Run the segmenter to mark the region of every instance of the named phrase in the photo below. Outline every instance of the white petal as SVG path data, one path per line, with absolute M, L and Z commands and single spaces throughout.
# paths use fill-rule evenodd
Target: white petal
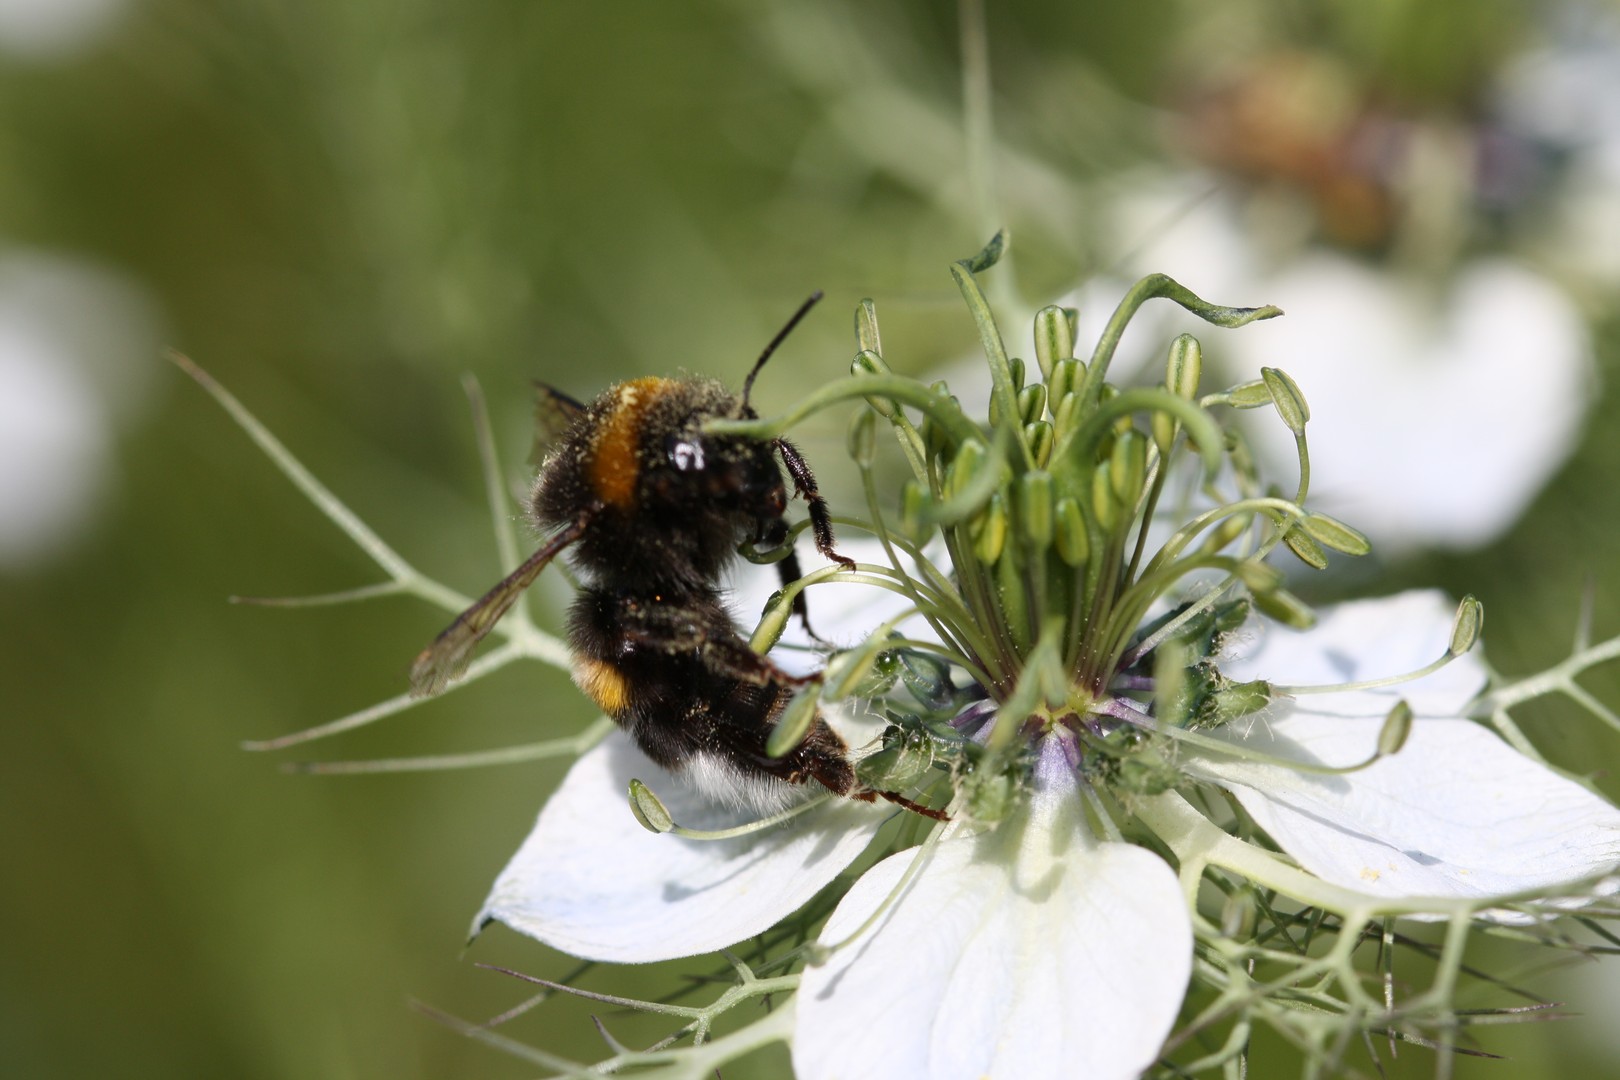
M 1220 662 L 1222 672 L 1237 680 L 1265 679 L 1275 684 L 1299 686 L 1348 683 L 1401 675 L 1424 667 L 1446 654 L 1456 605 L 1439 591 L 1419 590 L 1388 597 L 1345 603 L 1320 611 L 1317 625 L 1309 631 L 1298 631 L 1258 618 L 1243 629 L 1249 641 L 1236 650 L 1242 655 Z M 1312 695 L 1301 700 L 1314 713 L 1384 717 L 1397 700 L 1405 699 L 1418 715 L 1456 716 L 1485 685 L 1486 672 L 1475 650 L 1422 679 L 1378 690 Z
M 1558 887 L 1613 871 L 1620 862 L 1620 810 L 1577 784 L 1522 756 L 1482 726 L 1468 719 L 1419 719 L 1402 751 L 1357 772 L 1336 776 L 1303 773 L 1284 766 L 1204 757 L 1188 762 L 1189 772 L 1229 788 L 1260 826 L 1307 870 L 1328 881 L 1381 897 L 1491 897 Z M 1340 766 L 1368 758 L 1377 742 L 1381 718 L 1314 715 L 1298 708 L 1291 714 L 1231 736 L 1246 747 L 1286 759 Z
M 542 810 L 535 827 L 497 880 L 473 928 L 496 920 L 574 956 L 614 962 L 647 962 L 713 952 L 760 933 L 797 909 L 857 858 L 890 812 L 850 800 L 834 800 L 781 826 L 730 840 L 698 841 L 647 832 L 635 821 L 628 807 L 627 786 L 631 778 L 641 778 L 658 794 L 681 826 L 717 830 L 749 820 L 747 815 L 713 806 L 646 758 L 627 737 L 617 732 L 580 758 Z
M 1221 730 L 1220 735 L 1248 749 L 1287 760 L 1342 767 L 1369 759 L 1375 749 L 1384 718 L 1397 700 L 1406 699 L 1418 717 L 1403 751 L 1361 770 L 1336 776 L 1302 772 L 1289 767 L 1188 752 L 1183 763 L 1191 775 L 1226 786 L 1280 846 L 1313 873 L 1335 883 L 1379 896 L 1486 897 L 1549 888 L 1605 873 L 1620 862 L 1620 809 L 1514 751 L 1489 731 L 1459 714 L 1485 681 L 1483 668 L 1470 654 L 1421 680 L 1382 689 L 1303 696 Z M 1270 626 L 1251 655 L 1221 666 L 1230 676 L 1299 684 L 1363 680 L 1419 668 L 1444 652 L 1450 633 L 1452 606 L 1439 592 L 1411 592 L 1388 598 L 1344 604 L 1324 611 L 1316 629 L 1302 633 Z
M 1010 819 L 993 833 L 942 840 L 904 894 L 864 935 L 803 975 L 792 1061 L 800 1080 L 877 1077 L 893 1080 L 1004 1077 L 1038 1080 L 1043 1077 L 1131 1078 L 1153 1063 L 1178 1011 L 1190 972 L 1192 939 L 1188 915 L 1173 871 L 1151 852 L 1130 845 L 1097 842 L 1088 834 L 1072 778 L 1050 776 L 1024 819 Z M 867 872 L 847 895 L 822 933 L 824 943 L 842 942 L 879 909 L 918 855 L 915 850 L 895 854 Z

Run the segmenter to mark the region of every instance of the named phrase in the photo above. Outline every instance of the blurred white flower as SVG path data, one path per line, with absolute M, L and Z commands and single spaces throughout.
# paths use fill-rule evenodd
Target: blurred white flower
M 151 303 L 137 287 L 111 271 L 88 263 L 53 255 L 11 253 L 0 255 L 0 569 L 21 567 L 56 556 L 91 522 L 111 480 L 115 436 L 120 426 L 145 410 L 158 364 L 156 322 Z
M 1506 258 L 1480 258 L 1462 264 L 1444 284 L 1410 277 L 1340 254 L 1316 250 L 1272 265 L 1249 237 L 1234 207 L 1219 195 L 1191 202 L 1203 181 L 1189 178 L 1155 190 L 1146 182 L 1120 218 L 1121 237 L 1161 234 L 1132 260 L 1132 269 L 1167 273 L 1209 300 L 1233 304 L 1276 303 L 1286 315 L 1230 334 L 1202 334 L 1208 363 L 1234 381 L 1257 378 L 1262 367 L 1279 367 L 1295 378 L 1313 409 L 1308 436 L 1313 472 L 1312 503 L 1365 531 L 1386 553 L 1417 545 L 1464 549 L 1489 542 L 1513 524 L 1576 445 L 1596 380 L 1591 342 L 1584 318 L 1569 297 L 1550 280 Z M 1272 475 L 1289 476 L 1296 458 L 1292 438 L 1276 423 L 1249 425 Z M 1168 321 L 1182 318 L 1165 307 L 1144 311 L 1137 340 L 1163 340 Z
M 0 0 L 0 51 L 37 59 L 56 58 L 91 45 L 109 31 L 128 5 L 128 0 Z

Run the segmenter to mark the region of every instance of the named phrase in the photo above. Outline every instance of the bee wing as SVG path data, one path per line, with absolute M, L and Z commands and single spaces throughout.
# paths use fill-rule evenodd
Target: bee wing
M 580 536 L 588 520 L 583 517 L 553 538 L 460 615 L 413 662 L 410 675 L 411 697 L 425 697 L 437 694 L 465 672 L 474 649 L 556 555 Z
M 553 443 L 585 414 L 586 405 L 548 384 L 537 380 L 534 384 L 535 392 L 535 438 L 530 457 L 530 464 L 538 468 Z

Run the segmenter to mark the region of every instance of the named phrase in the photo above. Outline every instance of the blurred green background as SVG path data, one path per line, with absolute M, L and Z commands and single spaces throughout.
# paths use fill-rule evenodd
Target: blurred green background
M 995 4 L 987 17 L 997 149 L 990 159 L 996 206 L 976 186 L 964 135 L 958 10 L 950 4 L 880 0 L 849 4 L 352 0 L 0 0 L 0 378 L 9 472 L 0 517 L 19 523 L 0 550 L 0 854 L 8 882 L 0 902 L 0 1070 L 11 1076 L 528 1076 L 535 1068 L 463 1039 L 409 1008 L 413 998 L 476 1020 L 523 999 L 518 983 L 472 966 L 478 958 L 561 978 L 573 962 L 499 929 L 463 956 L 466 923 L 530 824 L 560 764 L 359 779 L 292 776 L 238 744 L 303 728 L 400 692 L 409 660 L 445 618 L 405 599 L 294 612 L 227 605 L 226 596 L 311 594 L 378 581 L 379 573 L 291 489 L 209 399 L 160 357 L 171 344 L 212 372 L 411 562 L 471 594 L 498 575 L 461 379 L 480 379 L 514 483 L 531 439 L 531 377 L 587 395 L 619 376 L 688 368 L 736 382 L 786 315 L 815 287 L 829 295 L 755 393 L 767 413 L 847 368 L 853 303 L 876 297 L 892 362 L 918 373 L 971 351 L 974 339 L 944 267 L 1011 225 L 1018 294 L 1043 303 L 1126 261 L 1112 201 L 1139 176 L 1193 172 L 1262 221 L 1289 221 L 1262 253 L 1274 269 L 1302 252 L 1330 250 L 1373 270 L 1443 281 L 1476 256 L 1510 253 L 1558 284 L 1583 315 L 1599 376 L 1620 364 L 1612 279 L 1561 246 L 1580 172 L 1606 131 L 1515 128 L 1501 95 L 1531 54 L 1576 68 L 1612 28 L 1612 8 L 1523 2 Z M 1312 594 L 1433 584 L 1486 601 L 1490 658 L 1504 672 L 1527 672 L 1564 656 L 1584 588 L 1594 589 L 1597 634 L 1620 632 L 1620 425 L 1604 388 L 1569 460 L 1511 530 L 1455 551 L 1417 551 Z M 356 759 L 496 747 L 578 730 L 592 715 L 562 674 L 524 668 L 303 754 Z M 1425 194 L 1364 157 L 1331 152 L 1368 123 L 1381 132 L 1447 131 L 1529 163 L 1500 184 L 1481 167 L 1441 192 L 1452 227 L 1437 241 L 1410 206 Z M 1485 1045 L 1512 1062 L 1461 1062 L 1464 1077 L 1599 1076 L 1615 1049 L 1601 1019 L 1490 1030 Z M 1532 732 L 1552 759 L 1619 795 L 1620 733 L 1556 704 L 1530 714 Z M 1302 57 L 1331 102 L 1294 130 L 1245 95 Z M 597 1043 L 584 1010 L 546 1008 L 513 1026 L 514 1036 L 590 1057 Z M 852 497 L 836 418 L 801 433 L 834 504 Z M 68 342 L 55 366 L 20 377 L 7 318 Z M 1567 978 L 1542 987 L 1601 1015 L 1620 991 L 1613 971 L 1606 984 Z M 1586 680 L 1607 702 L 1620 703 L 1620 671 Z M 1396 1072 L 1427 1076 L 1433 1058 L 1409 1047 Z

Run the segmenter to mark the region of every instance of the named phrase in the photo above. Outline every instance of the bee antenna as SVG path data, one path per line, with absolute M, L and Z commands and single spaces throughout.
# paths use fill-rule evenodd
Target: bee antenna
M 806 300 L 767 345 L 743 383 L 742 410 L 747 413 L 752 384 L 766 362 L 783 341 L 824 295 L 821 290 L 817 290 Z

